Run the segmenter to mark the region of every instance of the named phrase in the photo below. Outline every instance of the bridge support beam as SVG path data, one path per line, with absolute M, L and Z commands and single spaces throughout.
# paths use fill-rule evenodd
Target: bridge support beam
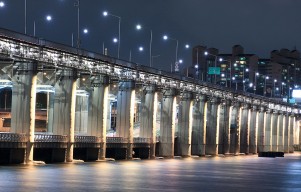
M 289 153 L 289 127 L 290 125 L 289 116 L 288 112 L 286 112 L 284 120 L 284 151 L 285 153 Z
M 284 136 L 284 129 L 283 131 L 284 125 L 284 120 L 283 122 L 284 116 L 282 112 L 280 112 L 278 116 L 278 123 L 279 121 L 278 126 L 278 151 L 280 152 L 284 152 L 284 139 L 283 134 Z
M 36 92 L 37 72 L 37 63 L 16 63 L 14 67 L 16 67 L 13 78 L 12 97 L 11 122 L 11 133 L 25 133 L 28 138 L 27 145 L 25 152 L 25 157 L 24 162 L 28 164 L 33 161 L 33 146 L 34 140 L 35 118 Z
M 192 93 L 186 92 L 182 94 L 182 96 L 179 107 L 179 112 L 178 116 L 179 116 L 178 120 L 179 130 L 178 140 L 179 144 L 179 155 L 186 157 L 192 156 L 191 155 L 191 145 L 192 125 L 192 121 L 193 123 L 192 114 L 193 104 L 192 97 Z
M 249 139 L 250 121 L 250 117 L 251 117 L 250 113 L 249 104 L 244 104 L 242 111 L 241 120 L 240 140 L 240 153 L 243 153 L 248 154 L 249 152 Z
M 223 101 L 221 105 L 220 110 L 219 128 L 218 149 L 218 154 L 228 154 L 230 151 L 230 119 L 232 111 L 232 106 L 230 106 L 230 102 L 228 101 Z
M 274 111 L 272 117 L 271 131 L 272 133 L 272 151 L 278 151 L 278 127 L 279 123 L 278 118 L 278 111 Z
M 156 87 L 151 85 L 149 86 L 145 86 L 144 89 L 141 100 L 141 109 L 142 109 L 141 113 L 141 117 L 140 122 L 141 120 L 140 129 L 140 137 L 145 138 L 149 138 L 151 139 L 150 144 L 150 158 L 153 159 L 155 158 L 156 140 L 156 121 L 157 111 L 158 95 L 156 91 Z
M 121 81 L 123 82 L 119 82 L 119 89 L 117 97 L 117 108 L 116 129 L 116 136 L 126 138 L 128 142 L 127 153 L 127 159 L 132 159 L 133 145 L 133 137 L 134 119 L 135 97 L 135 82 L 133 81 Z
M 242 108 L 239 103 L 235 102 L 236 103 L 232 103 L 232 112 L 230 117 L 229 115 L 230 121 L 230 153 L 237 154 L 239 153 L 240 147 L 240 133 L 239 135 L 241 125 L 240 122 L 241 124 L 240 117 L 241 119 Z
M 75 114 L 76 92 L 76 87 L 77 71 L 73 69 L 65 69 L 60 71 L 60 77 L 58 81 L 57 81 L 55 85 L 54 106 L 54 110 L 52 128 L 54 135 L 67 135 L 68 141 L 66 156 L 66 162 L 73 162 L 74 134 Z
M 290 120 L 289 135 L 289 153 L 293 153 L 294 151 L 294 146 L 293 148 L 294 142 L 294 135 L 295 121 L 295 117 L 293 114 L 290 116 Z
M 95 136 L 100 138 L 102 143 L 99 150 L 98 155 L 98 159 L 103 160 L 105 159 L 106 151 L 106 137 L 107 119 L 109 100 L 108 101 L 109 87 L 109 77 L 107 76 L 99 75 L 97 76 L 93 76 L 91 79 L 91 84 L 89 104 L 88 113 L 88 123 L 87 134 L 90 136 Z
M 258 111 L 257 106 L 253 106 L 251 112 L 250 122 L 249 143 L 249 153 L 254 154 L 258 153 L 257 152 L 257 141 L 258 123 Z
M 267 152 L 272 150 L 272 134 L 271 130 L 272 124 L 272 110 L 268 109 L 267 108 L 266 114 L 265 129 L 264 146 L 264 152 Z
M 192 155 L 205 156 L 206 136 L 206 129 L 207 109 L 207 105 L 206 96 L 202 95 L 200 96 L 196 96 L 199 97 L 195 100 L 193 114 L 192 136 Z
M 260 107 L 260 110 L 258 116 L 258 121 L 257 128 L 258 126 L 257 146 L 258 152 L 264 152 L 265 140 L 265 136 L 266 138 L 265 134 L 266 118 L 265 108 L 264 107 Z
M 219 123 L 220 109 L 220 105 L 217 98 L 211 98 L 210 102 L 208 106 L 208 112 L 206 130 L 206 154 L 209 155 L 218 155 L 218 145 Z
M 171 158 L 174 157 L 174 150 L 175 130 L 176 110 L 176 90 L 174 89 L 165 89 L 167 90 L 163 90 L 163 98 L 161 103 L 162 107 L 161 107 L 160 138 L 160 144 L 159 155 L 165 157 Z

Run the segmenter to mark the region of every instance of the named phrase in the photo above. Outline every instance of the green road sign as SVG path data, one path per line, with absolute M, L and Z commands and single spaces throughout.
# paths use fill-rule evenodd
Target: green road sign
M 220 67 L 209 67 L 208 72 L 208 74 L 215 74 L 219 75 L 220 73 Z

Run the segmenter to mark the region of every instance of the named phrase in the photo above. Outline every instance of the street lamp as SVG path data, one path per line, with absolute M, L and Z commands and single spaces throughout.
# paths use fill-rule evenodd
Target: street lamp
M 129 60 L 131 63 L 132 59 L 132 51 L 130 48 Z M 141 45 L 140 47 L 139 45 L 138 50 L 140 52 L 144 51 L 144 49 Z
M 149 51 L 150 61 L 149 62 L 149 66 L 152 67 L 152 38 L 153 34 L 152 36 L 152 30 L 150 30 L 150 36 Z M 139 23 L 137 26 L 136 24 L 136 29 L 139 30 L 143 29 L 142 28 L 142 27 Z
M 177 39 L 171 38 L 166 35 L 165 36 L 164 34 L 163 39 L 166 40 L 170 39 L 176 41 L 176 46 L 175 61 L 175 72 L 178 72 L 179 71 L 178 60 L 178 40 Z
M 118 59 L 120 56 L 120 48 L 121 34 L 121 17 L 116 15 L 111 14 L 106 11 L 104 11 L 103 14 L 103 16 L 111 16 L 118 19 L 119 24 L 118 25 Z
M 257 76 L 258 78 L 259 74 L 260 73 L 256 72 L 254 74 L 254 86 L 253 91 L 254 89 L 254 94 L 256 94 L 257 80 Z
M 277 81 L 278 80 L 274 79 L 273 88 L 273 97 L 275 97 L 276 93 L 275 95 L 276 90 L 275 89 L 275 85 Z
M 234 77 L 232 77 L 233 82 L 234 80 L 236 85 L 236 89 L 234 90 L 237 90 L 237 81 L 235 81 L 237 79 Z
M 243 84 L 243 89 L 245 92 L 245 81 L 246 83 L 245 78 L 245 72 L 249 72 L 249 69 L 247 68 L 243 70 L 243 76 L 242 80 Z
M 265 79 L 264 83 L 264 96 L 266 96 L 266 80 L 270 79 L 269 78 L 268 76 L 265 76 L 265 77 L 264 81 Z
M 152 56 L 151 57 L 151 61 L 152 65 L 150 66 L 154 66 L 153 65 L 154 58 L 157 58 L 161 56 L 159 55 L 154 55 Z
M 0 1 L 0 8 L 2 8 L 6 5 L 5 4 L 3 1 Z
M 215 75 L 217 75 L 215 69 L 216 71 L 217 61 L 217 57 L 219 56 L 212 54 L 208 53 L 206 50 L 204 53 L 205 56 L 210 55 L 215 57 L 215 62 L 214 77 L 214 84 L 216 84 L 216 82 L 217 76 Z M 222 61 L 222 58 L 220 58 L 219 61 Z
M 45 18 L 46 21 L 48 22 L 52 21 L 52 16 L 51 15 L 47 15 Z M 36 35 L 36 22 L 34 19 L 33 27 L 34 33 L 34 38 Z

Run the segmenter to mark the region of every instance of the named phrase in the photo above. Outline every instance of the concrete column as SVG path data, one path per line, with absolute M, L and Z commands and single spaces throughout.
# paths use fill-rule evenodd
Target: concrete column
M 76 105 L 75 112 L 75 133 L 78 134 L 87 134 L 88 114 L 88 109 L 89 97 L 88 95 L 80 94 L 78 95 L 76 95 L 76 102 L 75 107 Z
M 232 107 L 230 107 L 230 102 L 228 101 L 223 101 L 221 105 L 220 112 L 219 127 L 218 150 L 218 154 L 229 154 L 230 150 L 230 122 L 229 117 L 231 117 L 232 109 Z
M 174 143 L 175 129 L 176 109 L 176 90 L 174 89 L 169 89 L 167 90 L 163 90 L 163 98 L 161 103 L 162 107 L 161 107 L 160 138 L 160 144 L 159 155 L 161 156 L 170 158 L 174 156 Z
M 240 121 L 242 113 L 242 107 L 240 107 L 240 103 L 236 102 L 234 103 L 232 103 L 232 111 L 231 116 L 229 113 L 230 121 L 230 153 L 237 154 L 239 153 L 240 147 L 240 134 L 241 121 Z
M 278 116 L 278 151 L 280 152 L 284 152 L 284 128 L 283 130 L 284 126 L 284 120 L 283 122 L 284 116 L 282 112 L 280 112 Z
M 67 135 L 68 140 L 68 144 L 66 158 L 66 162 L 72 162 L 73 160 L 74 135 L 75 111 L 76 91 L 76 87 L 77 71 L 73 69 L 65 69 L 60 71 L 60 79 L 56 82 L 55 86 L 54 105 L 54 110 L 52 126 L 53 134 L 58 135 Z
M 25 158 L 24 161 L 25 163 L 29 163 L 33 161 L 33 146 L 34 140 L 35 118 L 36 92 L 37 72 L 37 63 L 15 63 L 14 68 L 15 68 L 14 75 L 12 79 L 13 82 L 12 93 L 11 122 L 11 133 L 25 133 L 28 138 Z
M 289 152 L 289 125 L 290 127 L 289 115 L 287 111 L 284 116 L 283 114 L 284 118 L 284 152 L 287 153 Z
M 100 138 L 102 142 L 102 144 L 100 147 L 98 155 L 98 159 L 102 160 L 105 159 L 106 151 L 106 133 L 107 121 L 108 109 L 109 103 L 108 105 L 109 100 L 108 96 L 109 92 L 109 76 L 99 75 L 97 76 L 93 76 L 91 79 L 91 83 L 89 103 L 88 112 L 88 120 L 87 135 L 91 136 L 95 136 Z
M 258 135 L 257 140 L 258 152 L 262 152 L 264 151 L 265 141 L 265 131 L 266 121 L 266 117 L 265 108 L 261 106 L 260 109 L 258 116 L 257 126 L 258 130 L 258 134 L 256 135 Z
M 125 138 L 128 140 L 127 157 L 128 159 L 132 159 L 133 143 L 133 136 L 134 120 L 135 98 L 135 82 L 131 81 L 122 81 L 124 82 L 119 82 L 119 89 L 117 97 L 117 108 L 116 129 L 116 136 Z
M 249 108 L 249 104 L 244 104 L 242 111 L 241 122 L 240 139 L 240 153 L 243 153 L 248 154 L 249 152 L 249 136 L 250 116 L 251 118 L 250 112 L 251 112 Z
M 294 151 L 294 146 L 293 148 L 294 142 L 294 135 L 295 121 L 295 117 L 293 114 L 291 117 L 290 115 L 290 120 L 289 135 L 289 153 L 293 153 Z
M 182 95 L 179 107 L 179 117 L 178 119 L 179 135 L 178 139 L 179 143 L 179 155 L 186 157 L 192 156 L 191 155 L 191 143 L 192 127 L 193 117 L 192 119 L 193 104 L 192 97 L 192 93 L 186 92 L 182 94 Z
M 264 152 L 267 152 L 272 150 L 272 134 L 271 130 L 272 124 L 272 110 L 268 109 L 267 110 L 266 114 L 265 129 L 264 146 Z
M 208 111 L 206 129 L 206 154 L 209 155 L 218 155 L 218 146 L 217 148 L 218 143 L 219 125 L 220 105 L 217 98 L 211 98 L 210 102 L 208 106 Z
M 299 135 L 297 136 L 299 136 L 298 139 L 299 137 L 298 141 L 297 141 L 299 146 L 299 150 L 301 150 L 301 124 L 300 117 L 299 115 L 299 120 L 297 122 L 297 126 Z
M 272 124 L 271 128 L 272 136 L 272 151 L 278 151 L 278 122 L 279 124 L 278 119 L 278 111 L 274 111 L 272 117 Z
M 257 152 L 257 142 L 258 124 L 258 114 L 259 116 L 258 108 L 257 106 L 253 106 L 251 111 L 250 124 L 249 142 L 249 153 L 254 154 L 258 153 Z
M 141 116 L 140 121 L 141 119 L 140 130 L 140 137 L 145 138 L 150 138 L 150 158 L 153 159 L 155 158 L 156 140 L 156 119 L 157 113 L 158 99 L 158 95 L 156 91 L 156 87 L 151 85 L 147 86 L 145 86 L 144 89 L 141 100 Z
M 49 91 L 48 96 L 47 103 L 48 101 L 47 111 L 47 122 L 48 120 L 47 127 L 47 132 L 49 133 L 53 133 L 53 126 L 54 110 L 54 100 L 55 94 L 54 92 L 50 92 Z
M 207 105 L 206 96 L 202 95 L 201 96 L 197 96 L 197 97 L 194 104 L 193 116 L 192 135 L 192 155 L 205 156 L 206 136 L 206 129 L 207 109 Z

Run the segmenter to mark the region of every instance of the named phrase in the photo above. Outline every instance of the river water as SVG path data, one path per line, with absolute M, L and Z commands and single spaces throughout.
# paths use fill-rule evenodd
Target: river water
M 295 153 L 293 154 L 286 154 L 284 158 L 260 158 L 254 155 L 248 156 L 211 157 L 176 159 L 152 160 L 115 161 L 101 162 L 75 163 L 60 164 L 40 165 L 0 166 L 0 191 L 7 192 L 13 191 L 16 192 L 20 191 L 24 192 L 45 191 L 57 192 L 66 191 L 135 191 L 139 192 L 156 191 L 184 191 L 188 192 L 193 191 L 263 191 L 267 192 L 272 191 L 301 191 L 301 153 Z

